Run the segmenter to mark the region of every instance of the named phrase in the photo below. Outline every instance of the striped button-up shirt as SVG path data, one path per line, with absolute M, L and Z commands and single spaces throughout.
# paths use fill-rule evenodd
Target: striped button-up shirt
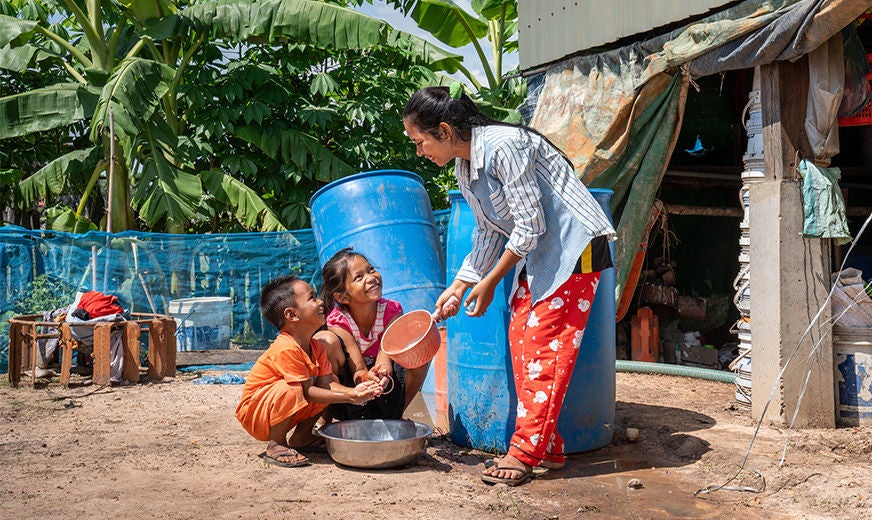
M 472 128 L 470 160 L 457 158 L 454 169 L 460 190 L 473 212 L 476 226 L 472 249 L 456 275 L 459 280 L 478 283 L 495 264 L 505 248 L 523 258 L 532 299 L 535 303 L 550 295 L 569 278 L 583 251 L 593 237 L 606 236 L 613 240 L 615 231 L 608 217 L 559 152 L 540 136 L 515 127 L 493 125 Z

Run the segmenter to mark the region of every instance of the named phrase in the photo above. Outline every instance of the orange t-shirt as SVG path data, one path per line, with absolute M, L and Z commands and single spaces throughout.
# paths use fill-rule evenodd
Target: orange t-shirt
M 264 441 L 269 440 L 269 428 L 294 415 L 293 426 L 322 412 L 328 403 L 311 403 L 306 400 L 301 383 L 333 372 L 322 343 L 311 339 L 311 358 L 289 334 L 281 333 L 253 366 L 246 380 L 241 399 L 236 411 L 237 418 L 245 429 L 256 439 Z

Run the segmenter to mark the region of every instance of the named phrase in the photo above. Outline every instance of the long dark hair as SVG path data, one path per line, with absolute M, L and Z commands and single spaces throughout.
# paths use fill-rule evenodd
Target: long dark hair
M 346 247 L 334 254 L 323 266 L 321 272 L 322 279 L 321 290 L 321 299 L 324 303 L 325 312 L 329 314 L 330 312 L 337 303 L 334 298 L 334 294 L 345 292 L 345 283 L 348 273 L 348 265 L 351 259 L 355 257 L 361 257 L 369 263 L 372 263 L 362 254 L 355 251 L 350 247 Z
M 566 160 L 570 167 L 574 168 L 572 163 L 562 150 L 551 142 L 548 138 L 536 130 L 524 125 L 502 122 L 483 114 L 468 95 L 463 93 L 457 98 L 452 98 L 448 87 L 440 86 L 423 87 L 413 94 L 403 110 L 403 119 L 419 129 L 440 139 L 439 123 L 444 122 L 449 124 L 463 141 L 470 141 L 473 127 L 497 125 L 518 128 L 537 135 L 550 145 Z

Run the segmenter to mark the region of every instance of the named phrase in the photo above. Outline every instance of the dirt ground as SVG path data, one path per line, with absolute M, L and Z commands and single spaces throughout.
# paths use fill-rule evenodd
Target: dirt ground
M 312 455 L 312 466 L 290 469 L 266 465 L 256 456 L 265 446 L 247 436 L 232 415 L 242 386 L 192 384 L 195 374 L 180 374 L 172 380 L 130 386 L 61 388 L 55 383 L 42 388 L 0 386 L 0 518 L 243 518 L 444 519 L 729 518 L 869 518 L 872 504 L 872 441 L 869 428 L 793 431 L 788 438 L 786 464 L 777 466 L 787 434 L 781 429 L 762 426 L 745 465 L 766 479 L 763 492 L 724 490 L 695 495 L 702 487 L 722 485 L 738 472 L 756 428 L 748 413 L 735 407 L 735 387 L 730 384 L 670 376 L 617 373 L 616 433 L 609 447 L 570 456 L 565 469 L 542 474 L 531 483 L 515 488 L 485 485 L 478 479 L 486 453 L 455 446 L 444 436 L 434 436 L 418 461 L 407 467 L 388 470 L 356 470 L 336 465 L 326 454 Z M 728 486 L 759 488 L 763 481 L 749 470 Z M 638 442 L 627 442 L 624 431 L 630 426 L 641 430 Z

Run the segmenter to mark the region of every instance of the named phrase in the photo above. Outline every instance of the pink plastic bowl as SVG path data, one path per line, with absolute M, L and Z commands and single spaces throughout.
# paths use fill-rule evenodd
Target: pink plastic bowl
M 425 310 L 415 310 L 401 316 L 388 326 L 383 335 L 380 348 L 396 362 L 405 368 L 410 369 L 422 366 L 431 360 L 436 354 L 440 346 L 441 338 L 431 314 Z

